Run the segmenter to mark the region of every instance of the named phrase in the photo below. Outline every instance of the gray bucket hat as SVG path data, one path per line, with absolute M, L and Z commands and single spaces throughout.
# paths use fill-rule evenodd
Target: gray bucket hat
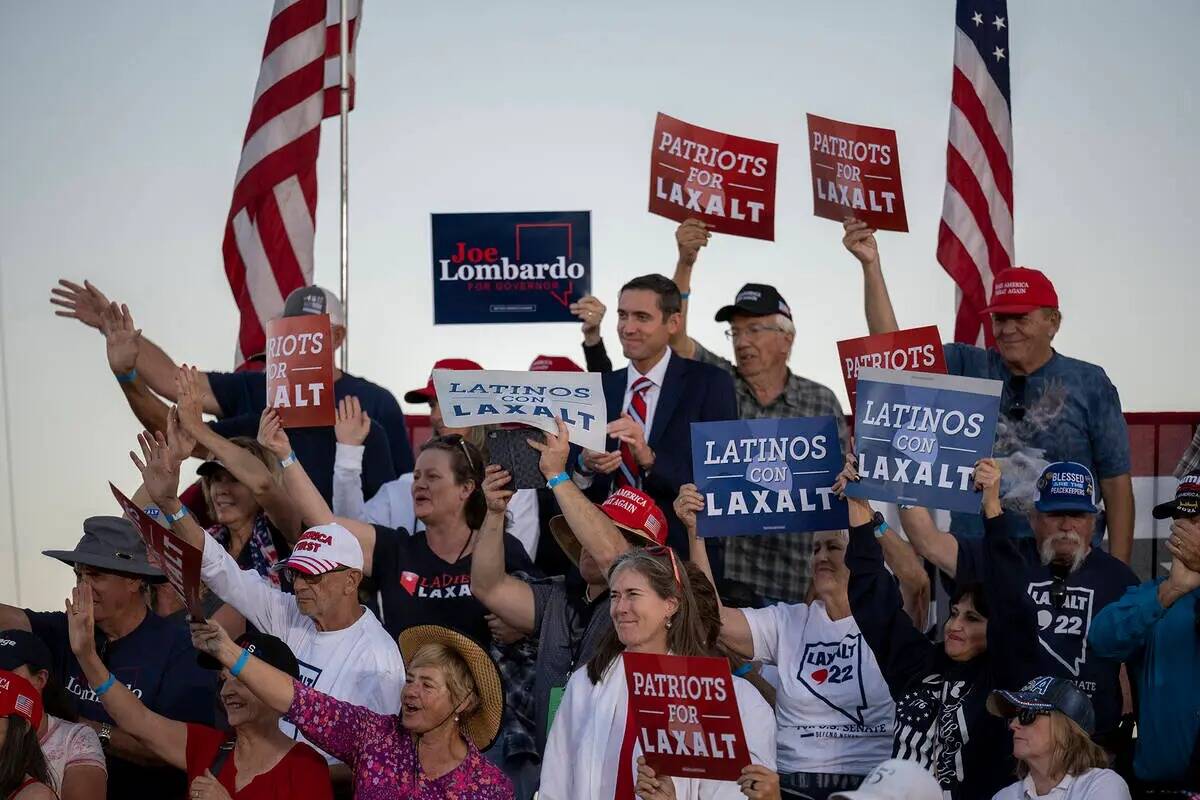
M 103 571 L 141 577 L 152 583 L 164 582 L 166 578 L 162 571 L 149 563 L 145 546 L 138 532 L 130 522 L 122 517 L 97 516 L 87 518 L 83 523 L 84 534 L 73 550 L 46 550 L 43 554 L 68 564 L 90 566 Z

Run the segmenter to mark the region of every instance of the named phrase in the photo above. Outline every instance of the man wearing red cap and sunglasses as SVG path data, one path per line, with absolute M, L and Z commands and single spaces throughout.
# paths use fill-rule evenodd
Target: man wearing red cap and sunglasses
M 945 344 L 946 367 L 951 374 L 1004 381 L 994 452 L 1006 476 L 1001 500 L 1013 513 L 1013 532 L 1028 559 L 1036 560 L 1033 536 L 1026 514 L 1035 499 L 1037 477 L 1048 464 L 1061 461 L 1083 463 L 1098 478 L 1106 519 L 1097 523 L 1093 544 L 1099 545 L 1107 523 L 1110 553 L 1128 564 L 1132 556 L 1134 511 L 1129 439 L 1118 393 L 1102 367 L 1058 354 L 1051 345 L 1063 319 L 1053 283 L 1039 270 L 1018 267 L 1001 270 L 993 277 L 991 301 L 982 313 L 990 316 L 994 346 L 983 348 L 957 343 Z M 843 244 L 863 266 L 866 318 L 871 335 L 899 330 L 881 268 L 874 230 L 861 221 L 847 220 Z M 971 537 L 983 535 L 979 516 L 956 513 L 951 515 L 951 530 Z

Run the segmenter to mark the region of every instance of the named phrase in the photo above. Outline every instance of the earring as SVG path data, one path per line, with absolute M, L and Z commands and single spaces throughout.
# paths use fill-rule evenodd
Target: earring
M 457 724 L 460 720 L 460 716 L 457 714 L 455 714 L 454 719 Z
M 667 618 L 665 625 L 665 626 L 668 630 L 671 628 L 672 622 L 671 618 Z

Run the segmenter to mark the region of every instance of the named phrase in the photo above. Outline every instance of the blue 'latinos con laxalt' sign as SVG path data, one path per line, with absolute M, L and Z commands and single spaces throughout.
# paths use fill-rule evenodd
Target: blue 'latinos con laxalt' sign
M 705 499 L 705 511 L 697 516 L 697 534 L 707 537 L 839 529 L 848 527 L 846 502 L 833 495 L 832 486 L 844 463 L 834 416 L 787 419 L 766 419 L 695 423 L 691 427 L 693 470 L 696 486 Z
M 591 292 L 590 211 L 570 212 L 466 213 L 432 214 L 434 324 L 524 323 L 529 322 L 579 322 L 569 311 L 569 305 Z
M 974 489 L 972 477 L 976 461 L 991 456 L 1003 382 L 958 376 L 864 368 L 858 374 L 855 438 L 861 480 L 847 487 L 847 494 L 855 497 L 970 513 L 980 510 L 981 496 Z

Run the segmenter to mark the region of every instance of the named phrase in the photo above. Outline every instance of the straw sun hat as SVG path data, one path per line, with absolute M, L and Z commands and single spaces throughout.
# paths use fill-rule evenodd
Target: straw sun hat
M 419 650 L 427 644 L 440 644 L 457 653 L 465 662 L 475 684 L 479 702 L 478 707 L 465 718 L 464 729 L 479 751 L 485 751 L 492 745 L 499 732 L 504 709 L 504 694 L 499 669 L 488 653 L 470 638 L 452 629 L 436 625 L 419 625 L 403 631 L 398 638 L 399 647 L 405 663 L 409 663 Z

